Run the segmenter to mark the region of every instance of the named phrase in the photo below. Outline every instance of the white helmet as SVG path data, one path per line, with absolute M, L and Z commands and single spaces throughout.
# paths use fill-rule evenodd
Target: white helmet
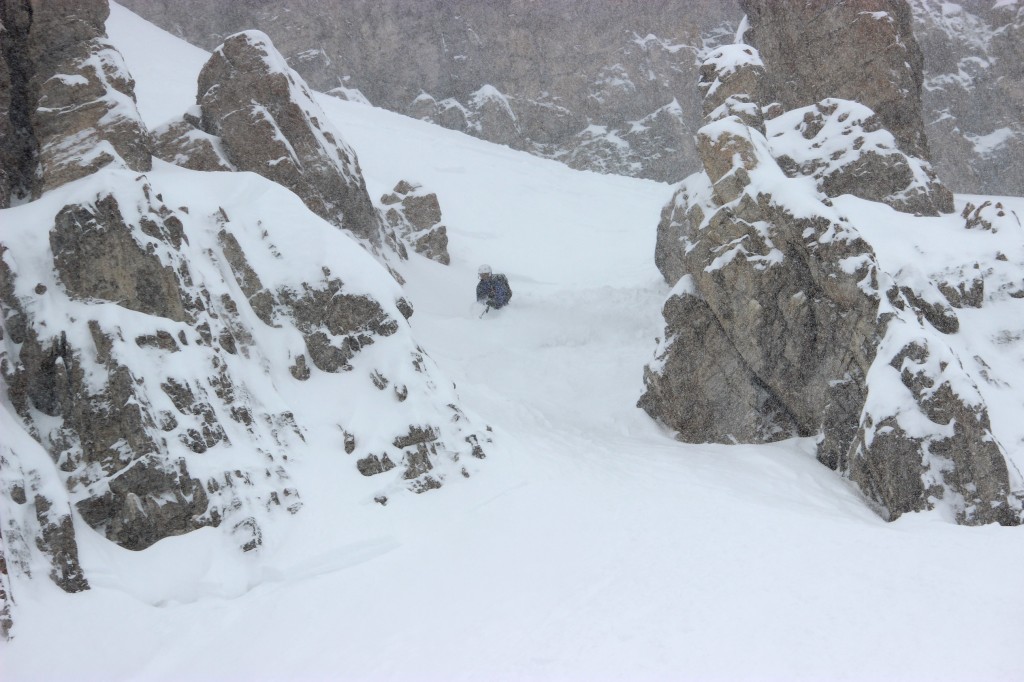
M 478 269 L 478 274 L 481 275 L 487 274 L 488 275 L 492 274 L 492 270 L 490 266 L 486 264 L 482 264 Z

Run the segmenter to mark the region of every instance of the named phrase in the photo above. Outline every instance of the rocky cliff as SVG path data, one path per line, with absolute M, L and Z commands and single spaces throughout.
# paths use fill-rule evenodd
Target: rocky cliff
M 429 0 L 350 1 L 338 6 L 304 0 L 213 5 L 200 1 L 133 0 L 125 5 L 158 24 L 210 50 L 234 31 L 255 28 L 267 33 L 297 71 L 316 89 L 348 98 L 358 98 L 482 138 L 560 160 L 573 167 L 676 181 L 699 165 L 691 140 L 699 103 L 687 95 L 703 50 L 729 36 L 741 14 L 733 2 L 658 0 L 600 3 L 560 0 L 539 3 L 530 1 Z
M 908 267 L 894 274 L 883 270 L 872 246 L 830 198 L 844 193 L 906 211 L 943 208 L 949 192 L 933 181 L 927 161 L 908 155 L 871 109 L 847 100 L 829 99 L 782 114 L 776 104 L 758 100 L 773 76 L 752 46 L 732 45 L 713 52 L 701 70 L 708 122 L 697 133 L 704 171 L 687 178 L 663 213 L 655 258 L 673 288 L 664 308 L 665 336 L 645 374 L 646 391 L 639 405 L 689 442 L 764 442 L 796 436 L 816 437 L 818 460 L 854 481 L 885 518 L 894 519 L 907 512 L 943 507 L 961 524 L 1021 523 L 1021 500 L 1013 485 L 1004 450 L 993 436 L 988 410 L 975 381 L 944 335 L 958 331 L 958 318 L 938 282 Z M 892 64 L 882 64 L 883 75 L 892 73 Z
M 742 39 L 757 48 L 769 69 L 767 92 L 787 110 L 803 107 L 830 97 L 856 101 L 872 109 L 879 117 L 883 126 L 895 136 L 901 150 L 927 159 L 929 154 L 920 99 L 923 77 L 924 57 L 913 35 L 911 10 L 905 0 L 861 0 L 851 3 L 828 0 L 813 0 L 795 5 L 764 0 L 738 0 L 746 16 Z
M 1024 191 L 1024 75 L 1024 5 L 1017 1 L 952 3 L 935 0 L 910 0 L 914 15 L 914 32 L 925 55 L 923 103 L 927 116 L 927 130 L 937 171 L 959 191 L 1019 195 Z
M 7 103 L 2 153 L 9 160 L 6 190 L 17 205 L 6 210 L 0 244 L 0 426 L 0 634 L 10 633 L 23 580 L 46 576 L 68 593 L 90 588 L 78 551 L 81 532 L 94 533 L 124 548 L 141 552 L 167 537 L 214 528 L 239 552 L 256 552 L 305 505 L 294 467 L 321 461 L 344 461 L 336 492 L 384 504 L 404 491 L 423 492 L 471 475 L 485 455 L 486 435 L 465 415 L 453 387 L 414 339 L 406 319 L 414 312 L 387 268 L 364 247 L 377 247 L 388 233 L 368 196 L 354 152 L 314 108 L 307 91 L 260 35 L 241 34 L 213 56 L 200 81 L 200 113 L 157 140 L 186 166 L 200 154 L 216 169 L 250 169 L 256 173 L 208 173 L 151 163 L 151 138 L 135 109 L 131 77 L 103 33 L 106 2 L 34 3 L 3 3 L 6 78 L 0 100 Z M 443 248 L 437 197 L 409 190 L 402 224 L 423 225 L 435 257 Z
M 195 0 L 127 0 L 124 4 L 167 29 L 211 50 L 232 32 L 255 27 L 268 33 L 295 68 L 316 88 L 349 98 L 367 98 L 374 104 L 585 168 L 676 182 L 701 167 L 691 141 L 701 123 L 700 102 L 690 95 L 698 66 L 711 49 L 727 41 L 745 13 L 738 1 L 674 0 L 604 3 L 561 0 L 554 2 L 422 2 L 418 0 L 352 1 L 336 7 L 308 1 L 213 4 Z M 794 49 L 783 61 L 816 84 L 802 98 L 786 82 L 773 83 L 789 106 L 806 106 L 830 96 L 869 105 L 913 155 L 923 156 L 920 146 L 925 134 L 940 175 L 954 190 L 1017 195 L 1024 163 L 1020 146 L 1019 83 L 1024 82 L 1020 53 L 1021 7 L 1017 1 L 955 4 L 936 0 L 813 3 L 801 11 L 825 10 L 806 35 L 777 35 L 762 51 L 765 61 L 775 61 L 785 38 Z M 872 59 L 894 60 L 902 53 L 915 68 L 903 81 L 866 79 L 855 49 L 873 44 Z M 825 57 L 845 53 L 825 72 L 816 72 Z M 921 105 L 898 94 L 924 89 Z M 905 116 L 925 124 L 913 131 L 897 121 Z M 892 21 L 884 27 L 870 18 L 884 10 Z M 764 12 L 779 11 L 786 3 L 761 3 Z M 880 43 L 894 28 L 901 43 Z M 870 102 L 852 94 L 861 91 L 873 93 Z M 849 10 L 865 13 L 847 22 Z

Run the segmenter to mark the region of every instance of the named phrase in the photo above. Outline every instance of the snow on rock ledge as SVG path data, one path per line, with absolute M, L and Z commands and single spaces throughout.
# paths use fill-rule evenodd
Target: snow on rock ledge
M 766 122 L 768 138 L 776 158 L 788 175 L 814 177 L 818 190 L 831 197 L 847 194 L 885 203 L 900 211 L 928 215 L 953 212 L 953 195 L 940 183 L 929 162 L 900 152 L 893 134 L 883 128 L 879 117 L 866 106 L 846 100 L 826 99 L 814 105 L 792 110 Z

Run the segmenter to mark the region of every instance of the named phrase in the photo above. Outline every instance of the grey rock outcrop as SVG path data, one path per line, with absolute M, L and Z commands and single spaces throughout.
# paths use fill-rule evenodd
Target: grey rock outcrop
M 711 122 L 733 115 L 737 116 L 749 126 L 764 133 L 764 115 L 762 109 L 768 100 L 766 70 L 758 52 L 749 45 L 738 43 L 714 49 L 700 66 L 697 85 L 703 104 L 704 122 Z
M 924 57 L 912 31 L 912 12 L 906 0 L 861 0 L 852 3 L 833 0 L 813 0 L 797 4 L 774 2 L 770 0 L 738 0 L 749 21 L 744 40 L 758 49 L 770 72 L 770 91 L 787 111 L 807 106 L 828 98 L 852 100 L 865 105 L 877 114 L 883 126 L 894 135 L 901 150 L 913 156 L 929 159 L 921 102 Z
M 9 341 L 18 345 L 3 352 L 4 377 L 12 406 L 27 424 L 37 424 L 39 414 L 49 419 L 49 427 L 34 426 L 64 474 L 83 519 L 112 540 L 130 549 L 143 549 L 159 539 L 209 524 L 207 498 L 199 482 L 189 475 L 185 462 L 166 457 L 166 446 L 160 442 L 169 430 L 151 407 L 152 401 L 137 381 L 133 368 L 119 360 L 114 348 L 125 341 L 122 333 L 95 320 L 83 324 L 96 353 L 93 361 L 64 331 L 55 336 L 35 326 L 25 304 L 13 295 L 3 300 L 7 328 L 18 330 Z M 149 234 L 141 234 L 127 225 L 116 199 L 106 195 L 90 206 L 68 206 L 56 216 L 51 238 L 58 277 L 71 299 L 112 301 L 125 308 L 169 320 L 183 321 L 186 317 L 179 292 L 181 274 L 189 272 L 179 259 L 179 273 L 161 265 L 157 243 L 170 251 L 174 240 L 181 246 L 180 225 L 171 215 L 161 216 L 155 208 L 143 221 Z M 98 391 L 89 375 L 97 369 L 107 379 Z M 4 267 L 10 291 L 14 291 L 14 274 Z M 167 334 L 169 346 L 176 351 L 179 343 Z M 140 236 L 149 249 L 136 242 Z
M 77 72 L 42 90 L 46 97 L 67 97 L 61 113 L 38 109 L 22 129 L 28 137 L 3 139 L 5 159 L 29 148 L 32 164 L 8 169 L 5 194 L 44 196 L 23 206 L 0 235 L 0 378 L 9 408 L 0 414 L 0 633 L 7 637 L 16 618 L 15 587 L 39 566 L 66 592 L 89 589 L 79 558 L 73 516 L 123 548 L 142 551 L 160 540 L 204 528 L 220 528 L 243 551 L 258 551 L 264 542 L 266 514 L 296 514 L 305 504 L 289 473 L 290 459 L 301 455 L 307 427 L 283 406 L 276 384 L 258 379 L 281 368 L 279 382 L 308 382 L 316 371 L 333 378 L 341 395 L 373 394 L 380 404 L 369 423 L 342 413 L 346 453 L 353 455 L 352 473 L 373 452 L 404 467 L 380 482 L 389 495 L 405 489 L 418 493 L 439 487 L 453 475 L 470 476 L 466 460 L 483 458 L 483 437 L 460 410 L 458 395 L 412 338 L 406 319 L 413 313 L 394 280 L 350 236 L 353 229 L 375 252 L 383 237 L 402 246 L 369 201 L 354 154 L 331 129 L 302 84 L 258 36 L 241 35 L 206 65 L 201 117 L 192 111 L 151 138 L 136 118 L 131 80 L 117 58 L 94 33 L 107 14 L 88 3 L 74 6 L 66 35 L 52 25 L 55 2 L 24 25 L 72 46 L 44 56 L 62 69 L 80 65 L 110 88 L 98 91 Z M 253 169 L 299 192 L 301 201 L 269 181 L 246 174 L 176 173 L 172 193 L 187 205 L 170 208 L 158 188 L 161 168 L 145 176 L 151 143 L 173 162 L 203 170 Z M 437 198 L 409 190 L 406 222 L 435 257 L 441 255 L 443 225 L 419 226 L 439 215 Z M 87 162 L 62 166 L 48 150 L 66 137 Z M 3 94 L 24 108 L 32 81 L 11 77 Z M 230 197 L 237 186 L 247 198 L 224 209 L 207 187 L 216 180 Z M 90 175 L 61 194 L 64 205 L 46 200 L 55 184 Z M 310 206 L 349 232 L 327 229 Z M 21 110 L 8 104 L 4 122 L 18 122 Z M 21 4 L 4 3 L 5 27 Z M 324 244 L 312 266 L 307 243 Z M 370 382 L 364 375 L 368 363 L 381 363 Z M 38 37 L 30 31 L 14 38 L 25 44 Z M 89 127 L 103 111 L 107 127 Z M 260 339 L 268 333 L 278 339 L 267 348 Z M 100 49 L 86 54 L 79 38 Z M 199 130 L 200 124 L 216 128 L 217 136 Z
M 425 204 L 437 204 L 436 195 L 411 196 L 397 208 L 388 205 L 389 217 L 385 221 L 370 200 L 354 150 L 347 145 L 316 102 L 300 76 L 289 68 L 265 35 L 251 30 L 231 36 L 213 55 L 200 73 L 196 107 L 152 134 L 155 153 L 168 162 L 196 170 L 231 170 L 255 172 L 295 192 L 310 210 L 358 238 L 375 254 L 399 282 L 403 280 L 390 261 L 408 259 L 408 247 L 444 263 L 448 257 L 446 228 L 437 221 L 426 224 Z M 402 215 L 407 202 L 412 223 Z
M 343 140 L 314 101 L 306 85 L 277 52 L 266 36 L 255 30 L 232 35 L 216 50 L 199 75 L 197 102 L 202 111 L 200 125 L 203 131 L 218 138 L 229 161 L 238 170 L 255 172 L 295 192 L 314 213 L 360 237 L 376 244 L 381 242 L 379 217 L 368 195 L 355 153 Z
M 62 285 L 72 298 L 81 300 L 98 299 L 112 301 L 128 309 L 177 321 L 185 321 L 185 311 L 181 297 L 179 276 L 170 265 L 165 265 L 151 247 L 149 251 L 137 239 L 132 228 L 124 222 L 121 208 L 113 195 L 107 195 L 91 206 L 74 205 L 65 207 L 56 217 L 50 235 L 50 244 L 54 257 L 54 263 Z M 148 218 L 144 224 L 148 236 L 180 249 L 183 238 L 180 221 L 172 215 L 158 221 Z
M 987 409 L 970 376 L 942 336 L 956 319 L 934 284 L 897 280 L 881 270 L 870 246 L 822 195 L 809 197 L 805 183 L 787 176 L 775 158 L 776 152 L 746 110 L 731 114 L 712 102 L 722 116 L 700 129 L 697 144 L 706 170 L 685 180 L 663 213 L 655 258 L 667 281 L 675 284 L 663 310 L 667 327 L 654 361 L 645 370 L 646 391 L 638 404 L 688 442 L 766 442 L 794 436 L 818 436 L 817 457 L 824 464 L 854 481 L 886 519 L 941 505 L 949 508 L 960 524 L 1021 523 L 1021 503 L 1010 487 L 1005 453 L 992 435 Z M 729 82 L 710 75 L 725 65 L 718 62 L 702 82 Z M 743 101 L 734 93 L 718 93 L 720 101 Z M 749 64 L 751 55 L 740 50 L 735 59 Z
M 29 193 L 35 141 L 29 133 L 30 127 L 29 99 L 26 91 L 29 77 L 25 71 L 28 66 L 24 57 L 27 52 L 28 27 L 30 20 L 27 4 L 3 3 L 0 7 L 0 207 L 9 207 L 12 196 L 25 195 Z
M 110 9 L 104 0 L 57 0 L 41 3 L 19 0 L 3 3 L 0 18 L 5 30 L 0 38 L 0 112 L 4 168 L 0 206 L 8 206 L 12 195 L 39 197 L 43 192 L 81 177 L 109 164 L 138 171 L 149 170 L 151 163 L 148 134 L 135 106 L 134 85 L 117 50 L 106 40 L 104 24 Z
M 381 202 L 386 208 L 385 219 L 400 237 L 412 246 L 415 252 L 444 265 L 449 265 L 447 228 L 442 224 L 442 211 L 436 194 L 425 192 L 421 185 L 400 181 L 390 194 L 381 197 Z
M 297 514 L 305 503 L 290 474 L 291 461 L 303 455 L 308 426 L 278 393 L 288 382 L 333 381 L 336 394 L 378 402 L 369 420 L 342 408 L 337 417 L 354 477 L 366 472 L 356 463 L 374 454 L 403 465 L 399 472 L 374 471 L 387 495 L 433 490 L 452 478 L 468 477 L 487 440 L 458 407 L 459 397 L 410 334 L 412 308 L 391 276 L 363 247 L 380 256 L 382 242 L 403 255 L 404 243 L 380 219 L 367 194 L 355 155 L 325 119 L 304 85 L 259 34 L 240 34 L 206 64 L 200 89 L 200 107 L 150 136 L 136 114 L 132 79 L 103 37 L 106 2 L 0 3 L 0 155 L 4 160 L 1 199 L 20 203 L 0 235 L 0 379 L 7 406 L 0 416 L 0 638 L 12 636 L 20 581 L 47 576 L 68 593 L 90 588 L 79 559 L 75 525 L 79 519 L 119 546 L 142 552 L 161 539 L 216 527 L 243 552 L 259 551 L 265 540 L 268 514 Z M 401 220 L 433 258 L 445 256 L 437 197 L 410 189 Z M 170 207 L 159 189 L 165 170 L 151 168 L 150 146 L 173 163 L 199 170 L 254 170 L 299 194 L 248 174 L 175 172 L 170 194 L 185 205 Z M 57 203 L 50 189 L 76 179 Z M 346 231 L 327 228 L 310 208 Z M 310 259 L 312 243 L 324 247 Z

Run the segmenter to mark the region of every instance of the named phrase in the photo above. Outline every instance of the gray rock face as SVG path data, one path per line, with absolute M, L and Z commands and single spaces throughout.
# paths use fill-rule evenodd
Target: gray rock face
M 771 74 L 770 93 L 787 110 L 800 108 L 831 97 L 860 102 L 875 112 L 886 129 L 893 133 L 901 150 L 913 156 L 928 160 L 929 154 L 920 97 L 923 78 L 923 55 L 913 35 L 911 9 L 905 0 L 863 0 L 853 3 L 817 0 L 797 4 L 773 2 L 769 0 L 739 0 L 750 22 L 745 41 L 758 48 Z
M 960 192 L 1019 195 L 1024 184 L 1024 123 L 1020 113 L 1024 108 L 1024 6 L 1019 3 L 951 3 L 934 0 L 909 0 L 914 12 L 914 32 L 925 56 L 923 99 L 933 160 L 940 175 Z
M 201 126 L 203 131 L 220 139 L 225 154 L 233 166 L 239 170 L 255 172 L 294 191 L 314 213 L 372 243 L 380 244 L 379 217 L 370 201 L 354 151 L 342 140 L 313 100 L 305 83 L 287 65 L 264 34 L 250 31 L 230 36 L 214 53 L 199 75 L 197 102 L 202 109 Z
M 50 243 L 61 282 L 72 298 L 87 299 L 97 298 L 116 302 L 125 308 L 181 322 L 186 318 L 179 291 L 181 283 L 171 267 L 163 264 L 155 253 L 146 251 L 144 244 L 136 240 L 133 229 L 124 223 L 121 209 L 113 195 L 107 195 L 92 206 L 68 206 L 56 216 L 54 227 L 50 233 Z M 144 224 L 149 236 L 180 248 L 183 237 L 179 220 L 171 215 L 159 222 L 149 217 Z
M 381 203 L 386 207 L 385 220 L 402 240 L 410 244 L 417 253 L 445 265 L 450 264 L 450 257 L 447 250 L 448 240 L 446 227 L 442 224 L 442 214 L 440 205 L 436 194 L 425 192 L 421 186 L 404 181 L 400 181 L 391 193 L 381 197 Z
M 127 0 L 124 4 L 165 28 L 209 50 L 235 30 L 264 29 L 312 87 L 358 100 L 364 94 L 376 105 L 488 139 L 506 142 L 575 167 L 677 182 L 701 167 L 691 140 L 703 122 L 699 102 L 689 95 L 701 60 L 730 37 L 744 13 L 737 0 L 669 0 L 596 3 L 579 0 L 501 3 L 480 1 L 350 0 L 341 12 L 325 14 L 317 5 L 297 0 L 274 3 L 211 3 L 200 0 Z M 904 50 L 912 65 L 924 55 L 923 117 L 934 163 L 945 184 L 959 191 L 1015 195 L 1024 182 L 1024 137 L 1019 126 L 1020 84 L 1024 79 L 1021 5 L 909 0 L 920 54 L 907 43 L 875 51 L 876 59 L 899 66 L 897 52 Z M 815 71 L 849 70 L 859 85 L 883 95 L 883 85 L 861 83 L 858 57 L 842 65 L 824 63 L 849 54 L 847 46 L 883 38 L 884 25 L 842 24 L 828 14 L 897 10 L 899 36 L 905 36 L 908 14 L 894 3 L 826 3 L 822 0 L 807 7 L 829 8 L 815 26 L 797 36 L 783 66 L 816 77 Z M 865 100 L 849 91 L 810 91 L 790 108 L 809 105 L 830 97 L 860 101 L 881 115 L 885 128 L 903 128 L 901 100 Z M 483 125 L 473 95 L 488 84 L 501 93 L 516 118 L 498 130 Z M 777 11 L 805 12 L 787 2 L 765 2 Z M 804 43 L 822 37 L 831 28 L 823 51 Z M 762 56 L 771 63 L 774 51 L 769 47 Z
M 974 384 L 942 336 L 957 319 L 934 285 L 921 288 L 898 282 L 880 270 L 872 250 L 845 218 L 830 208 L 825 197 L 807 196 L 806 186 L 787 176 L 747 107 L 731 115 L 714 101 L 708 108 L 723 115 L 700 130 L 697 144 L 706 170 L 686 180 L 663 213 L 655 256 L 666 280 L 675 285 L 664 308 L 665 336 L 644 375 L 646 390 L 638 405 L 691 442 L 765 442 L 795 436 L 818 436 L 818 460 L 856 482 L 887 520 L 940 504 L 950 507 L 960 524 L 1021 523 L 1020 502 L 1011 492 L 1005 454 L 991 434 L 987 410 Z M 754 56 L 739 48 L 732 66 L 720 59 L 702 81 L 725 83 Z M 704 87 L 722 101 L 744 102 L 745 97 Z M 754 88 L 758 79 L 742 80 Z
M 19 0 L 3 3 L 0 19 L 6 29 L 0 41 L 3 56 L 0 70 L 0 130 L 3 134 L 4 179 L 0 205 L 7 206 L 12 195 L 39 197 L 44 191 L 87 175 L 109 164 L 142 172 L 150 168 L 148 134 L 135 106 L 134 85 L 118 52 L 106 41 L 104 26 L 110 7 L 102 0 L 74 2 L 68 0 L 40 3 Z
M 30 113 L 27 86 L 30 77 L 26 71 L 28 64 L 24 56 L 27 52 L 28 27 L 31 19 L 27 3 L 2 3 L 0 7 L 0 142 L 0 207 L 10 206 L 11 195 L 25 195 L 29 193 L 32 165 L 35 154 L 35 140 L 30 134 Z

